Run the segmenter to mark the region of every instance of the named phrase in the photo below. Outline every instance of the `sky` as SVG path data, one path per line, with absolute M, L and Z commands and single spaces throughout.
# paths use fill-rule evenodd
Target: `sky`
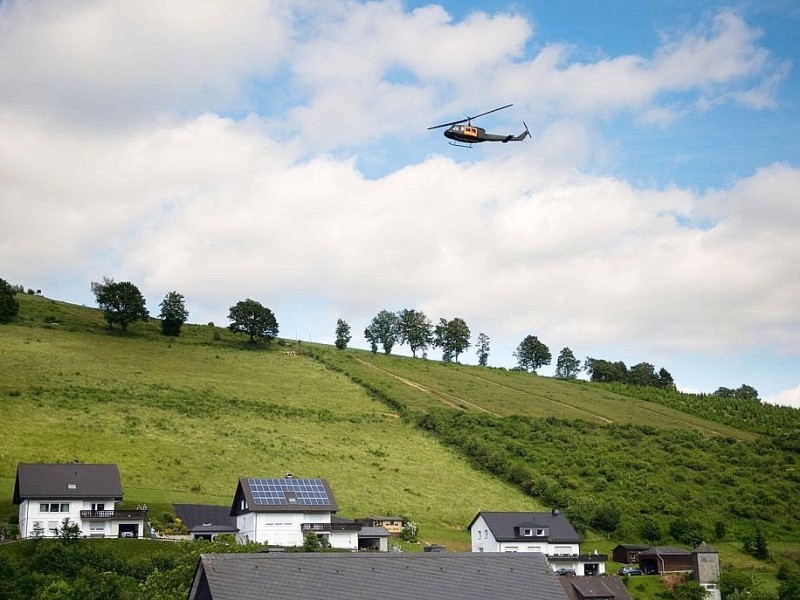
M 137 284 L 153 317 L 168 291 L 184 294 L 190 322 L 228 325 L 229 307 L 249 297 L 274 311 L 282 337 L 332 344 L 337 318 L 352 325 L 352 347 L 369 348 L 362 331 L 380 310 L 420 309 L 434 322 L 461 316 L 473 332 L 491 337 L 489 365 L 513 368 L 515 347 L 530 334 L 550 347 L 554 363 L 539 372 L 550 376 L 562 347 L 578 356 L 664 367 L 684 391 L 705 392 L 751 384 L 767 402 L 800 406 L 800 5 L 794 0 L 609 0 L 438 2 L 295 0 L 188 1 L 1 0 L 0 22 L 0 277 L 56 299 L 95 307 L 90 284 L 105 277 Z M 454 147 L 431 126 L 479 114 L 507 104 L 514 105 L 474 121 L 490 133 L 519 134 L 527 125 L 533 137 L 522 142 Z M 477 363 L 474 346 L 460 360 Z

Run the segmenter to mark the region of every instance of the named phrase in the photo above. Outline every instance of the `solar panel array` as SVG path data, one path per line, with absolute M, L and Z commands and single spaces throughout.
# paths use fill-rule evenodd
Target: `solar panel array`
M 291 504 L 307 506 L 320 506 L 329 505 L 331 501 L 321 480 L 317 479 L 290 478 L 274 479 L 267 479 L 257 478 L 248 480 L 254 503 L 258 505 L 270 505 L 277 506 Z

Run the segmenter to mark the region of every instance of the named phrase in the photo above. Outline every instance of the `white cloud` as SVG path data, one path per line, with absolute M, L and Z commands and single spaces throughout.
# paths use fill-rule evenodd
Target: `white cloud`
M 777 405 L 793 407 L 794 408 L 800 409 L 800 384 L 797 387 L 779 392 L 762 398 L 764 402 Z
M 576 64 L 568 45 L 548 45 L 532 56 L 525 54 L 534 28 L 521 15 L 476 13 L 457 23 L 437 5 L 406 12 L 401 2 L 321 2 L 188 5 L 141 2 L 62 4 L 12 1 L 0 4 L 0 80 L 14 84 L 0 90 L 0 266 L 6 278 L 47 290 L 46 281 L 67 278 L 86 294 L 89 282 L 105 275 L 138 282 L 154 300 L 173 288 L 185 295 L 194 319 L 218 319 L 232 303 L 247 296 L 285 307 L 313 305 L 315 330 L 333 331 L 324 321 L 346 315 L 355 328 L 383 308 L 419 307 L 433 318 L 458 315 L 508 348 L 530 332 L 554 346 L 595 347 L 620 339 L 644 360 L 652 354 L 768 348 L 788 355 L 800 351 L 797 315 L 800 214 L 796 200 L 800 171 L 795 164 L 772 164 L 721 189 L 637 187 L 620 178 L 594 171 L 613 151 L 614 140 L 600 139 L 594 124 L 621 111 L 636 111 L 641 122 L 666 127 L 703 103 L 710 111 L 730 97 L 766 108 L 785 69 L 773 69 L 768 51 L 757 45 L 760 33 L 734 14 L 722 13 L 705 29 L 667 38 L 653 56 L 625 55 Z M 493 108 L 498 97 L 540 120 L 532 140 L 449 158 L 416 150 L 409 161 L 369 180 L 359 169 L 364 143 L 390 134 L 417 144 L 433 120 L 457 118 L 462 110 Z M 253 108 L 248 119 L 225 118 L 226 108 Z M 392 147 L 377 148 L 391 160 Z

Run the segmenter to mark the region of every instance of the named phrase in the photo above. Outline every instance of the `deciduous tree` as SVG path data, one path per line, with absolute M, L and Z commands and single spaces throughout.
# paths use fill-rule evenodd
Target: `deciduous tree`
M 398 314 L 398 320 L 399 344 L 408 344 L 412 351 L 412 356 L 417 357 L 417 351 L 421 351 L 424 354 L 427 349 L 433 342 L 433 325 L 427 317 L 424 312 L 413 309 L 403 309 Z
M 176 291 L 171 291 L 165 297 L 160 304 L 161 310 L 160 314 L 162 335 L 179 337 L 182 326 L 188 318 L 189 314 L 185 307 L 184 296 Z
M 470 347 L 470 330 L 466 323 L 462 318 L 457 317 L 448 321 L 442 317 L 434 331 L 434 345 L 442 349 L 442 361 L 449 362 L 453 360 L 458 363 L 458 356 Z
M 514 354 L 520 368 L 535 373 L 541 367 L 550 364 L 552 358 L 548 347 L 535 336 L 528 334 L 518 346 Z
M 394 313 L 387 310 L 382 310 L 373 318 L 369 326 L 364 330 L 365 338 L 370 342 L 374 352 L 377 352 L 377 345 L 381 344 L 386 355 L 390 354 L 392 349 L 399 339 L 399 317 Z
M 3 279 L 0 279 L 0 323 L 9 323 L 19 312 L 19 303 L 16 299 L 15 296 L 17 292 L 16 289 Z
M 479 333 L 477 340 L 477 348 L 476 352 L 478 359 L 479 366 L 488 366 L 488 359 L 490 351 L 490 339 L 488 335 L 484 333 Z
M 259 341 L 264 341 L 268 342 L 277 337 L 279 329 L 277 321 L 272 311 L 258 302 L 249 298 L 230 307 L 228 318 L 232 322 L 227 329 L 235 333 L 246 333 L 249 337 L 249 342 L 253 344 Z
M 346 349 L 348 344 L 351 339 L 351 329 L 349 324 L 342 319 L 338 319 L 337 322 L 335 332 L 335 347 L 340 350 Z
M 108 324 L 109 329 L 113 329 L 115 325 L 119 325 L 120 329 L 125 333 L 130 324 L 136 321 L 147 321 L 149 317 L 144 298 L 138 288 L 132 282 L 116 282 L 112 279 L 104 277 L 103 283 L 92 282 L 91 287 L 99 307 L 104 312 L 104 317 Z
M 559 379 L 572 380 L 576 378 L 581 369 L 581 365 L 580 360 L 575 357 L 574 354 L 569 347 L 564 347 L 558 355 L 555 373 L 555 377 Z

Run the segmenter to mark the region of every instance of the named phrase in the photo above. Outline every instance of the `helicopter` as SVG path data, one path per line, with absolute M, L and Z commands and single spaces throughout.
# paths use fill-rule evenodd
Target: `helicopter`
M 471 120 L 514 106 L 512 103 L 474 116 L 469 116 L 463 119 L 434 126 L 427 128 L 430 130 L 445 127 L 449 127 L 444 132 L 444 136 L 453 141 L 447 142 L 453 146 L 466 147 L 470 147 L 474 143 L 478 143 L 488 141 L 506 143 L 510 141 L 523 141 L 526 137 L 530 137 L 530 133 L 527 126 L 523 120 L 525 131 L 517 135 L 502 135 L 486 133 L 484 128 L 473 126 Z

